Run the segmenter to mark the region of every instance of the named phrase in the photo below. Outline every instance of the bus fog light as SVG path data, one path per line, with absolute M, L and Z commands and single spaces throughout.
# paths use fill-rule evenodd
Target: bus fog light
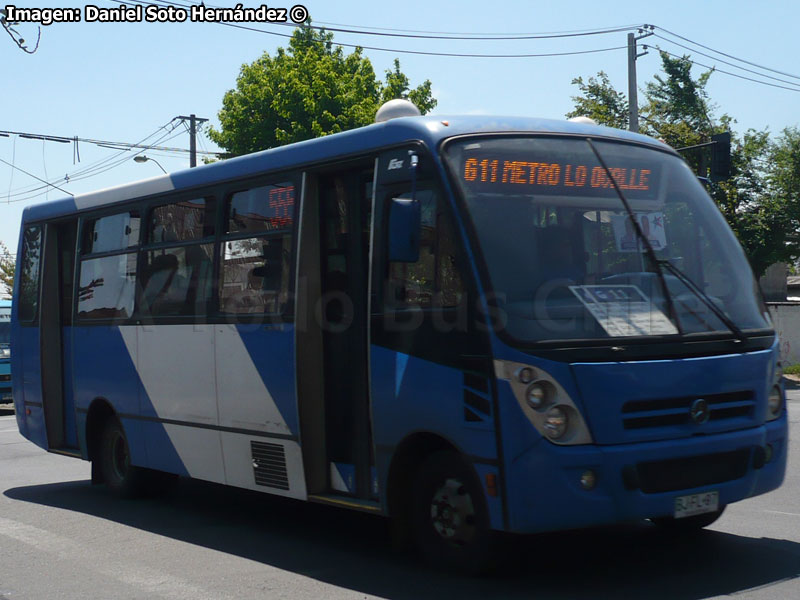
M 765 455 L 764 459 L 765 463 L 769 463 L 772 459 L 774 454 L 774 450 L 772 445 L 768 444 L 765 447 Z
M 581 487 L 585 490 L 589 491 L 593 489 L 596 485 L 597 480 L 595 472 L 591 470 L 587 470 L 581 475 L 580 482 Z
M 551 439 L 557 439 L 562 437 L 567 432 L 569 421 L 567 412 L 560 406 L 553 406 L 547 413 L 545 418 L 544 427 L 547 434 Z
M 783 400 L 780 388 L 778 386 L 774 386 L 771 391 L 768 398 L 768 407 L 769 413 L 771 417 L 776 417 L 780 415 L 783 405 Z
M 544 386 L 538 383 L 535 383 L 528 388 L 526 394 L 527 401 L 530 406 L 535 409 L 538 410 L 545 406 L 547 399 L 547 392 Z

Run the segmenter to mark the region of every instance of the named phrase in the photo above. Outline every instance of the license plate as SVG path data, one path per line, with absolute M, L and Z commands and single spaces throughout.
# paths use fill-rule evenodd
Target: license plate
M 719 495 L 718 490 L 704 493 L 675 497 L 674 510 L 674 518 L 683 518 L 705 513 L 714 512 L 718 510 L 719 502 Z

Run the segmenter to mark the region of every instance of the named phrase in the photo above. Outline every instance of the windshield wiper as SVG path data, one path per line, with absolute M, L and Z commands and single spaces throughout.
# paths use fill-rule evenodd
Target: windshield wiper
M 723 310 L 719 308 L 709 296 L 686 275 L 680 269 L 674 265 L 667 259 L 658 259 L 658 263 L 667 269 L 687 287 L 699 299 L 711 310 L 714 314 L 737 338 L 737 342 L 745 342 L 747 338 L 743 331 L 727 316 Z
M 671 296 L 669 292 L 665 278 L 652 245 L 643 232 L 627 199 L 622 192 L 611 172 L 597 149 L 592 142 L 591 138 L 585 138 L 588 144 L 606 173 L 622 203 L 627 213 L 636 235 L 643 244 L 646 254 L 654 266 L 666 301 L 668 311 L 677 326 L 678 332 L 683 337 L 683 329 Z
M 664 276 L 663 268 L 667 269 L 677 278 L 706 305 L 735 336 L 737 343 L 746 341 L 746 337 L 742 330 L 720 309 L 714 303 L 703 290 L 698 287 L 692 280 L 666 259 L 658 259 L 649 240 L 642 230 L 628 201 L 599 152 L 592 142 L 591 138 L 586 138 L 586 140 L 612 184 L 624 207 L 632 224 L 636 235 L 642 243 L 649 259 L 654 266 L 667 302 L 668 310 L 676 323 L 679 333 L 683 335 L 682 327 Z

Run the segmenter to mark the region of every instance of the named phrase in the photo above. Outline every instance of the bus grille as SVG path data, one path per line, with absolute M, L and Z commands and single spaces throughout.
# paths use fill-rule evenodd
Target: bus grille
M 751 417 L 755 406 L 755 397 L 753 391 L 740 391 L 710 395 L 648 400 L 636 400 L 625 403 L 622 408 L 624 429 L 630 430 L 669 426 L 678 426 L 690 423 L 690 410 L 692 403 L 701 398 L 708 403 L 710 411 L 709 421 L 714 422 L 739 417 Z
M 279 444 L 266 443 L 251 441 L 252 460 L 254 469 L 255 483 L 262 486 L 271 487 L 284 490 L 289 490 L 289 486 L 284 447 Z
M 690 489 L 729 481 L 746 476 L 750 455 L 750 448 L 744 448 L 735 451 L 661 461 L 639 463 L 634 467 L 627 467 L 623 472 L 623 478 L 627 489 L 639 489 L 644 493 L 659 493 Z

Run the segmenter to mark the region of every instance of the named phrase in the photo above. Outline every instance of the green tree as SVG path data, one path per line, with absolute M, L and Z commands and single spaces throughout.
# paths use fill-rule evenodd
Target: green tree
M 743 135 L 732 134 L 732 172 L 729 180 L 709 185 L 708 190 L 742 244 L 755 272 L 759 277 L 774 262 L 793 262 L 800 254 L 800 240 L 796 233 L 800 228 L 800 130 L 788 128 L 777 141 L 770 140 L 769 132 L 750 130 Z M 663 140 L 674 148 L 682 148 L 708 142 L 713 134 L 729 130 L 735 122 L 727 113 L 715 118 L 716 106 L 712 103 L 706 88 L 714 69 L 707 71 L 695 79 L 691 72 L 692 62 L 688 56 L 677 58 L 661 53 L 663 72 L 645 85 L 644 102 L 640 112 L 641 132 Z M 587 115 L 604 124 L 620 127 L 627 125 L 621 108 L 628 106 L 625 95 L 615 90 L 604 72 L 599 72 L 597 78 L 589 78 L 588 84 L 580 77 L 573 80 L 582 94 L 573 98 L 575 109 L 566 116 Z M 708 167 L 708 148 L 681 153 L 697 173 Z
M 643 122 L 642 132 L 664 139 L 672 147 L 683 147 L 707 141 L 711 134 L 726 130 L 725 126 L 730 120 L 727 116 L 723 116 L 719 123 L 715 123 L 713 116 L 715 107 L 710 101 L 706 87 L 714 69 L 702 73 L 697 79 L 692 78 L 691 70 L 692 64 L 688 56 L 672 58 L 663 51 L 660 55 L 665 76 L 656 74 L 653 81 L 646 83 L 645 92 L 646 103 L 642 106 L 641 115 Z
M 400 70 L 399 60 L 395 60 L 393 70 L 387 70 L 384 84 L 378 80 L 369 59 L 363 56 L 360 47 L 350 54 L 345 54 L 341 46 L 335 46 L 332 33 L 305 26 L 295 29 L 287 49 L 279 48 L 274 57 L 266 53 L 254 62 L 242 66 L 235 88 L 226 93 L 218 115 L 221 126 L 220 131 L 210 127 L 209 137 L 233 156 L 352 129 L 372 123 L 377 110 L 383 101 L 401 96 L 414 102 L 423 114 L 435 107 L 436 101 L 431 94 L 430 80 L 413 89 L 409 89 L 409 80 Z
M 796 213 L 797 195 L 793 198 L 783 193 L 772 183 L 774 167 L 771 157 L 776 151 L 776 145 L 771 141 L 767 131 L 750 130 L 740 137 L 735 135 L 732 156 L 732 176 L 729 180 L 711 185 L 709 191 L 739 239 L 756 274 L 760 276 L 774 262 L 791 262 L 797 256 L 798 248 L 793 239 L 798 226 Z
M 628 102 L 625 94 L 615 90 L 606 73 L 600 70 L 596 77 L 589 77 L 588 82 L 584 82 L 582 77 L 574 78 L 571 83 L 578 86 L 581 95 L 571 97 L 575 104 L 575 109 L 566 114 L 567 118 L 582 116 L 590 117 L 600 124 L 625 130 L 628 126 Z
M 13 290 L 14 284 L 15 261 L 9 252 L 6 245 L 2 242 L 0 242 L 0 292 L 4 292 L 10 296 Z

